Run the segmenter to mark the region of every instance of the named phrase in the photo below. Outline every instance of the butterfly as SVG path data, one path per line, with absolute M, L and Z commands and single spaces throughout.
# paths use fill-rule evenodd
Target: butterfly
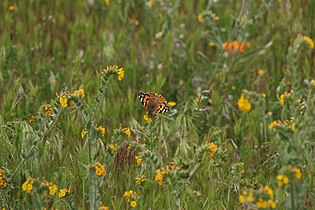
M 152 92 L 139 92 L 139 98 L 143 106 L 146 110 L 147 111 L 149 116 L 152 115 L 162 113 L 164 113 L 170 110 L 170 107 L 164 97 L 156 93 Z

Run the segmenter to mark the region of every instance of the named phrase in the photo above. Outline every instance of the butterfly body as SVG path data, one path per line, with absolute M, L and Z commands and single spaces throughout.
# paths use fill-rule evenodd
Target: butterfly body
M 162 113 L 169 111 L 170 108 L 166 101 L 164 97 L 156 93 L 152 92 L 139 92 L 139 98 L 143 106 L 146 110 L 147 111 L 149 116 L 157 114 Z

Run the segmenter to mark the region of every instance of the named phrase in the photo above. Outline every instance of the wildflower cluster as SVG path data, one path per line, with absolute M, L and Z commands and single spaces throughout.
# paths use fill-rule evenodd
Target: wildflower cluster
M 217 152 L 217 146 L 212 142 L 206 141 L 206 143 L 204 144 L 208 145 L 209 149 L 210 150 L 208 154 L 208 158 L 210 158 L 214 157 L 214 156 Z
M 238 106 L 241 111 L 245 112 L 249 112 L 251 109 L 251 104 L 248 97 L 245 97 L 243 93 L 238 101 Z
M 105 135 L 105 128 L 100 125 L 99 126 L 95 128 L 95 129 L 101 137 L 104 137 Z
M 22 184 L 22 190 L 29 194 L 31 194 L 35 193 L 39 194 L 44 198 L 51 196 L 55 196 L 57 193 L 58 192 L 58 197 L 60 198 L 65 197 L 70 190 L 66 188 L 60 189 L 58 190 L 58 186 L 55 184 L 44 179 L 44 180 L 37 178 L 28 177 L 26 181 Z
M 278 186 L 281 187 L 289 183 L 289 178 L 287 176 L 283 175 L 278 175 L 277 178 L 278 182 Z
M 132 190 L 128 190 L 130 191 L 125 191 L 124 194 L 124 196 L 127 200 L 130 206 L 134 208 L 135 207 L 137 206 L 137 200 L 139 199 L 139 195 L 134 191 Z
M 259 209 L 264 209 L 269 208 L 274 209 L 278 206 L 277 205 L 276 201 L 274 201 L 274 194 L 273 189 L 268 186 L 264 186 L 256 190 L 252 189 L 245 189 L 239 197 L 239 199 L 240 203 L 245 204 L 253 204 Z
M 164 167 L 163 167 L 160 169 L 156 170 L 155 181 L 158 182 L 159 185 L 161 185 L 164 183 L 162 182 L 168 179 L 166 178 L 168 178 L 172 175 L 171 173 L 175 171 L 175 162 L 173 161 L 171 161 L 169 167 L 168 165 Z
M 109 210 L 109 208 L 108 207 L 103 205 L 101 201 L 100 204 L 100 205 L 98 209 L 99 210 Z
M 274 131 L 276 127 L 287 129 L 294 132 L 295 131 L 296 131 L 295 123 L 294 122 L 294 118 L 292 117 L 288 120 L 284 120 L 282 123 L 280 120 L 276 120 L 270 123 L 269 126 L 269 130 Z
M 47 117 L 51 116 L 52 112 L 52 105 L 48 104 L 44 105 L 43 104 L 42 108 L 45 113 Z
M 240 43 L 236 40 L 235 40 L 233 41 L 224 42 L 222 45 L 223 49 L 227 51 L 229 53 L 234 55 L 236 55 L 234 54 L 239 55 L 243 54 L 245 49 L 251 46 L 252 45 L 248 42 L 243 41 L 243 42 Z
M 294 180 L 298 181 L 302 178 L 302 174 L 301 169 L 296 167 L 293 167 L 290 165 L 284 168 L 285 169 L 280 170 L 280 174 L 276 177 L 278 183 L 278 187 L 281 187 L 289 183 L 291 179 L 292 181 Z
M 302 42 L 308 45 L 309 48 L 312 49 L 314 48 L 314 42 L 310 37 L 301 35 L 299 34 L 296 39 L 296 40 L 298 43 L 297 42 L 297 47 L 301 46 L 300 45 L 300 42 Z
M 145 176 L 138 176 L 135 178 L 136 184 L 138 184 L 139 185 L 145 182 L 146 180 Z
M 69 191 L 69 189 L 65 188 L 61 188 L 63 189 L 60 189 L 58 193 L 58 197 L 61 198 L 65 197 Z
M 292 90 L 288 93 L 289 92 L 284 92 L 284 93 L 280 95 L 279 99 L 280 103 L 280 105 L 284 105 L 285 103 L 286 102 L 293 99 L 294 93 L 294 91 Z
M 84 139 L 87 134 L 87 130 L 88 129 L 84 128 L 81 133 L 81 138 Z
M 0 189 L 3 189 L 7 187 L 8 185 L 9 178 L 7 177 L 5 168 L 3 167 L 1 168 L 0 169 Z
M 218 16 L 210 10 L 208 11 L 204 11 L 200 13 L 199 13 L 197 18 L 199 23 L 204 24 L 207 22 L 209 24 L 211 24 L 212 21 L 218 21 L 220 19 L 219 16 Z
M 150 118 L 147 114 L 145 115 L 144 116 L 144 120 L 148 122 L 148 123 L 152 122 L 152 118 Z
M 115 75 L 116 75 L 118 80 L 120 81 L 122 80 L 124 76 L 124 72 L 123 68 L 120 68 L 116 65 L 112 65 L 114 66 L 109 66 L 105 69 L 103 69 L 101 73 L 103 78 L 106 80 L 108 80 L 109 77 L 114 74 Z
M 94 171 L 97 176 L 102 177 L 106 175 L 106 170 L 104 165 L 99 162 L 95 162 L 97 163 L 92 163 L 88 164 L 88 167 L 93 171 Z
M 76 103 L 77 99 L 82 98 L 85 96 L 84 91 L 84 89 L 80 89 L 72 92 L 68 91 L 61 93 L 59 97 L 59 101 L 62 108 L 70 107 L 71 109 L 73 106 L 75 101 Z
M 141 165 L 142 159 L 142 157 L 141 156 L 137 156 L 136 154 L 135 158 L 137 165 Z

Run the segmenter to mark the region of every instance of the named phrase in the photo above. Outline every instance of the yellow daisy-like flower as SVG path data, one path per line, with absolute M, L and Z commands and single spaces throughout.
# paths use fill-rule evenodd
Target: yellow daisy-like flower
M 264 70 L 262 69 L 260 69 L 257 71 L 258 75 L 263 75 L 264 74 Z
M 130 204 L 130 206 L 134 208 L 134 207 L 138 206 L 137 205 L 136 201 L 131 201 Z
M 251 105 L 249 99 L 250 98 L 245 98 L 244 95 L 241 95 L 240 99 L 238 101 L 238 106 L 241 111 L 245 112 L 249 112 L 251 109 Z
M 148 4 L 150 8 L 154 5 L 155 1 L 156 0 L 149 0 L 148 3 Z
M 215 45 L 215 43 L 211 41 L 209 42 L 208 43 L 209 48 L 210 47 L 214 47 Z
M 307 36 L 303 36 L 303 40 L 308 44 L 311 49 L 315 48 L 314 47 L 314 42 L 311 38 Z
M 272 130 L 277 126 L 281 125 L 280 124 L 280 121 L 278 120 L 276 120 L 272 122 L 269 124 L 269 129 Z
M 68 105 L 68 99 L 65 97 L 63 96 L 59 98 L 61 106 L 63 107 L 61 108 L 66 108 Z
M 52 182 L 49 187 L 49 193 L 50 195 L 54 195 L 56 193 L 57 189 L 58 189 L 56 184 L 52 184 Z
M 144 115 L 144 120 L 150 123 L 152 122 L 152 117 L 151 119 L 148 115 Z
M 267 206 L 268 206 L 266 201 L 265 201 L 261 198 L 260 197 L 259 201 L 256 202 L 257 209 L 258 208 L 267 208 Z
M 245 199 L 244 195 L 240 195 L 239 198 L 240 203 L 243 203 L 241 204 L 245 203 Z
M 176 104 L 176 102 L 170 101 L 172 102 L 168 102 L 168 104 L 170 107 L 174 107 Z
M 106 206 L 101 206 L 97 209 L 100 210 L 108 210 L 110 209 Z
M 107 6 L 108 5 L 110 4 L 110 0 L 104 0 L 104 2 Z
M 204 24 L 205 22 L 204 18 L 203 17 L 203 13 L 200 13 L 198 16 L 198 22 L 201 22 L 199 23 Z
M 289 181 L 288 177 L 287 177 L 283 175 L 278 175 L 277 178 L 278 182 L 278 186 L 281 187 L 284 185 L 288 184 L 289 182 Z
M 100 125 L 100 126 L 95 129 L 100 132 L 101 136 L 104 137 L 105 133 L 105 128 Z
M 249 202 L 253 202 L 254 200 L 254 196 L 253 192 L 250 192 L 248 196 L 247 197 L 247 201 Z
M 119 68 L 121 69 L 116 70 L 116 72 L 118 75 L 118 80 L 121 81 L 122 80 L 124 76 L 124 72 L 123 68 Z
M 84 139 L 87 134 L 87 129 L 86 128 L 82 130 L 81 135 L 82 139 Z
M 31 193 L 31 192 L 33 188 L 33 184 L 27 180 L 23 183 L 22 188 L 22 190 L 28 192 L 26 193 Z
M 68 191 L 68 189 L 66 188 L 62 188 L 64 189 L 60 189 L 58 195 L 59 198 L 65 197 Z
M 136 163 L 139 165 L 141 164 L 142 160 L 141 156 L 135 156 Z
M 16 8 L 12 5 L 11 6 L 10 5 L 8 9 L 10 10 L 8 11 L 14 11 L 15 9 Z
M 296 179 L 300 180 L 302 176 L 301 170 L 298 168 L 292 168 L 292 170 L 291 171 L 295 174 L 293 175 L 297 178 Z
M 122 131 L 124 133 L 128 136 L 128 139 L 131 135 L 131 132 L 129 128 L 123 128 Z

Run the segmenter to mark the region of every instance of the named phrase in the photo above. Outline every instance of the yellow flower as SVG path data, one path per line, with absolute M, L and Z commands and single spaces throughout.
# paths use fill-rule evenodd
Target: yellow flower
M 102 137 L 104 137 L 105 133 L 105 128 L 100 125 L 100 126 L 96 128 L 96 131 L 99 131 Z
M 268 186 L 264 186 L 263 190 L 264 188 L 264 192 L 265 190 L 266 192 L 269 196 L 270 198 L 273 197 L 273 189 Z
M 311 49 L 315 48 L 314 47 L 314 42 L 311 38 L 307 36 L 303 36 L 303 40 L 308 44 Z
M 239 198 L 240 203 L 243 203 L 241 204 L 245 203 L 245 197 L 242 195 L 240 195 Z
M 85 89 L 80 89 L 78 91 L 80 96 L 81 96 L 82 99 L 85 95 L 84 90 Z
M 170 101 L 172 102 L 168 102 L 168 104 L 171 108 L 172 107 L 176 105 L 176 102 Z
M 50 184 L 49 189 L 49 193 L 50 195 L 54 195 L 56 193 L 57 189 L 57 185 L 53 184 Z
M 283 105 L 284 105 L 285 101 L 285 98 L 287 94 L 285 91 L 284 94 L 280 95 L 280 104 Z
M 110 4 L 110 0 L 104 0 L 104 2 L 107 6 L 108 5 Z
M 267 206 L 268 206 L 266 201 L 265 201 L 261 198 L 260 197 L 259 201 L 256 202 L 257 209 L 258 208 L 267 208 Z
M 284 185 L 288 184 L 289 180 L 288 177 L 287 177 L 283 175 L 278 175 L 277 178 L 278 182 L 278 186 L 281 187 Z
M 260 69 L 257 71 L 258 75 L 263 75 L 264 74 L 264 70 L 262 69 Z
M 281 125 L 280 124 L 280 123 L 279 119 L 277 122 L 276 120 L 272 122 L 269 124 L 269 129 L 272 130 L 277 126 Z
M 210 150 L 210 153 L 208 154 L 208 158 L 212 158 L 216 153 L 217 151 L 217 147 L 213 142 L 209 142 L 207 141 L 206 143 L 208 146 Z
M 151 119 L 148 115 L 144 115 L 144 120 L 145 120 L 150 123 L 151 121 L 152 123 L 152 117 Z
M 31 193 L 31 192 L 33 188 L 33 184 L 27 180 L 23 183 L 22 188 L 22 190 L 28 192 L 26 193 Z
M 198 16 L 198 21 L 202 24 L 206 23 L 205 22 L 204 17 L 203 19 L 203 15 L 201 12 Z
M 97 209 L 100 210 L 108 210 L 110 209 L 106 206 L 101 206 Z
M 60 189 L 58 195 L 59 198 L 65 197 L 67 192 L 68 192 L 68 189 L 66 188 L 62 188 L 64 189 Z
M 110 149 L 115 150 L 117 150 L 117 144 L 109 144 Z
M 312 83 L 313 86 L 315 86 L 315 79 Z
M 268 201 L 268 206 L 273 209 L 275 209 L 277 207 L 276 202 L 275 202 L 271 200 Z
M 128 139 L 131 135 L 131 133 L 129 128 L 123 128 L 122 131 L 124 133 L 128 136 Z
M 140 165 L 142 161 L 142 160 L 141 156 L 135 156 L 135 159 L 138 165 Z
M 254 200 L 254 196 L 253 192 L 250 192 L 247 198 L 248 203 L 249 202 L 253 202 Z
M 211 41 L 208 43 L 208 46 L 213 47 L 215 46 L 215 43 Z
M 15 9 L 16 8 L 12 5 L 10 5 L 8 9 L 10 10 L 8 11 L 14 11 Z
M 66 108 L 68 104 L 68 99 L 64 96 L 63 96 L 59 98 L 61 106 L 63 107 L 61 108 Z
M 118 75 L 118 80 L 121 81 L 122 80 L 124 76 L 124 72 L 123 68 L 119 68 L 121 69 L 116 70 L 116 72 Z
M 131 201 L 130 204 L 130 206 L 134 208 L 134 207 L 138 206 L 137 205 L 136 201 Z
M 87 133 L 87 129 L 86 128 L 82 130 L 81 135 L 82 139 L 84 139 Z
M 155 0 L 150 0 L 148 1 L 149 7 L 152 7 L 155 2 Z
M 95 172 L 95 174 L 98 176 L 105 176 L 107 172 L 106 171 L 105 166 L 99 162 L 95 162 L 97 163 L 91 165 L 92 169 L 94 166 Z
M 214 19 L 218 21 L 219 19 L 220 21 L 220 17 L 219 16 L 215 16 L 215 18 Z
M 238 101 L 238 106 L 241 111 L 245 112 L 249 112 L 251 109 L 251 105 L 249 101 L 249 98 L 245 98 L 242 94 L 240 98 Z
M 300 180 L 302 175 L 301 172 L 302 171 L 298 168 L 292 168 L 292 170 L 291 171 L 295 174 L 293 175 L 297 178 L 296 179 Z

